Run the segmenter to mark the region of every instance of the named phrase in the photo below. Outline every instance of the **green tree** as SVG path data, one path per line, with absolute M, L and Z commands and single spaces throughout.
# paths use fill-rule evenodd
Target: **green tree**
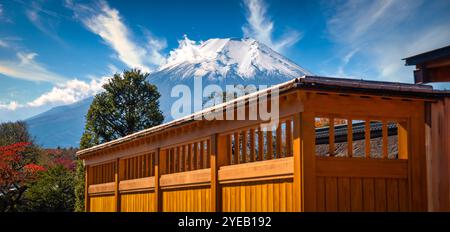
M 75 178 L 74 176 L 75 186 L 74 185 L 75 202 L 74 211 L 77 212 L 84 212 L 85 210 L 84 200 L 85 188 L 85 168 L 82 160 L 77 160 L 76 165 Z
M 35 183 L 33 183 L 25 193 L 26 204 L 25 205 L 24 210 L 29 211 L 58 212 L 69 212 L 73 211 L 75 202 L 74 181 L 74 172 L 60 164 L 50 167 L 46 172 L 40 172 Z
M 87 115 L 85 129 L 80 142 L 80 148 L 83 149 L 128 135 L 138 131 L 158 125 L 162 123 L 164 118 L 159 108 L 159 99 L 160 95 L 155 86 L 147 82 L 148 73 L 143 73 L 139 70 L 133 69 L 128 71 L 124 71 L 123 74 L 115 74 L 109 82 L 103 86 L 106 91 L 96 95 L 91 105 Z
M 159 102 L 160 94 L 155 86 L 147 82 L 148 73 L 143 73 L 139 70 L 133 69 L 119 74 L 115 74 L 110 81 L 103 86 L 105 91 L 96 95 L 87 114 L 86 119 L 85 129 L 80 142 L 80 148 L 83 149 L 119 138 L 150 127 L 156 126 L 162 123 L 164 118 L 159 108 Z M 84 166 L 80 160 L 77 164 L 75 183 L 76 194 L 76 200 L 75 207 L 76 211 L 83 211 L 84 207 Z

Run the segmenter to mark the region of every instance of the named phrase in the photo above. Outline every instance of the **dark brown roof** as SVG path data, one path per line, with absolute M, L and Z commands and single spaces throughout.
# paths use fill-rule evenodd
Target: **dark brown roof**
M 415 65 L 422 64 L 428 62 L 446 58 L 450 58 L 450 45 L 445 47 L 444 47 L 433 50 L 409 57 L 402 59 L 405 60 L 405 65 L 409 66 L 410 65 Z

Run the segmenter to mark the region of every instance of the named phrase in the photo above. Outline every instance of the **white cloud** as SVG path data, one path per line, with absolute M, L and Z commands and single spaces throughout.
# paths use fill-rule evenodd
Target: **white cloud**
M 104 77 L 93 79 L 89 82 L 78 80 L 76 79 L 70 80 L 63 84 L 60 84 L 54 87 L 49 91 L 45 93 L 33 100 L 23 104 L 21 104 L 15 101 L 12 101 L 8 103 L 0 103 L 0 110 L 15 111 L 20 109 L 25 110 L 31 110 L 34 108 L 39 109 L 37 108 L 47 109 L 55 106 L 69 104 L 77 102 L 84 99 L 95 95 L 105 90 L 101 87 L 111 78 L 104 75 Z
M 89 83 L 75 79 L 69 81 L 62 85 L 53 87 L 53 89 L 37 98 L 27 104 L 27 106 L 34 107 L 39 107 L 45 105 L 56 105 L 69 104 L 74 103 L 81 100 L 94 95 L 104 90 L 102 86 L 109 80 L 109 77 L 104 77 L 98 80 L 91 80 Z
M 298 31 L 292 30 L 288 31 L 282 35 L 277 39 L 273 38 L 274 23 L 267 14 L 267 7 L 265 3 L 261 0 L 244 0 L 244 4 L 246 8 L 247 14 L 246 16 L 247 24 L 242 27 L 243 32 L 245 37 L 251 37 L 265 44 L 278 52 L 282 52 L 296 43 L 301 39 L 301 35 Z
M 380 79 L 390 81 L 412 82 L 412 67 L 405 67 L 402 58 L 447 45 L 450 40 L 450 21 L 448 15 L 443 17 L 437 11 L 450 8 L 449 2 L 426 2 L 422 0 L 404 2 L 391 0 L 375 1 L 350 0 L 333 2 L 332 8 L 333 10 L 327 23 L 327 31 L 330 39 L 338 45 L 336 53 L 341 56 L 337 73 L 342 74 L 345 66 L 349 67 L 350 60 L 355 60 L 360 63 L 360 67 L 352 66 L 352 73 L 365 77 L 372 75 L 370 79 Z M 367 74 L 368 70 L 372 70 L 375 74 Z
M 0 103 L 0 110 L 5 110 L 5 109 L 10 111 L 14 111 L 15 110 L 22 105 L 19 104 L 15 101 L 11 101 L 10 103 L 6 104 Z
M 0 74 L 15 78 L 33 81 L 41 81 L 55 83 L 63 83 L 66 79 L 65 77 L 50 71 L 45 67 L 41 64 L 35 61 L 35 57 L 37 56 L 37 53 L 27 53 L 19 52 L 16 54 L 19 61 L 0 60 Z
M 147 72 L 151 71 L 153 66 L 161 64 L 163 60 L 163 56 L 160 51 L 165 48 L 165 42 L 152 36 L 147 38 L 149 39 L 148 46 L 139 46 L 133 39 L 132 34 L 123 21 L 123 19 L 120 15 L 118 10 L 112 8 L 104 1 L 99 1 L 95 6 L 90 6 L 79 4 L 75 4 L 68 0 L 66 2 L 66 6 L 74 11 L 75 17 L 83 23 L 87 29 L 101 37 L 105 43 L 111 47 L 117 54 L 118 59 L 131 68 L 139 68 Z
M 28 19 L 36 28 L 46 35 L 63 45 L 66 43 L 59 37 L 58 32 L 59 15 L 55 12 L 45 9 L 37 2 L 32 2 L 29 8 L 25 12 Z

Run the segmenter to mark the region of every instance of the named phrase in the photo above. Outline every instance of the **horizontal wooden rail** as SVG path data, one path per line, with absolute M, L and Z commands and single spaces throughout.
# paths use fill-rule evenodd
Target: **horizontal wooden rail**
M 88 191 L 89 195 L 93 195 L 110 194 L 114 194 L 115 182 L 111 182 L 107 183 L 91 185 L 89 186 Z
M 317 176 L 328 176 L 351 177 L 362 177 L 385 178 L 407 178 L 408 174 L 408 160 L 397 160 L 375 159 L 354 158 L 328 157 L 316 157 L 316 166 Z
M 211 177 L 211 172 L 210 168 L 206 169 L 203 169 L 185 172 L 169 174 L 161 175 L 160 181 L 160 185 L 161 189 L 177 188 L 182 187 L 188 187 L 199 186 L 210 185 Z
M 143 178 L 120 181 L 119 186 L 119 190 L 121 193 L 124 192 L 145 191 L 148 190 L 154 190 L 155 185 L 155 181 L 154 177 L 147 177 Z
M 287 157 L 278 159 L 263 161 L 234 165 L 220 167 L 218 174 L 219 183 L 221 184 L 253 181 L 273 179 L 289 178 L 293 178 L 293 157 Z

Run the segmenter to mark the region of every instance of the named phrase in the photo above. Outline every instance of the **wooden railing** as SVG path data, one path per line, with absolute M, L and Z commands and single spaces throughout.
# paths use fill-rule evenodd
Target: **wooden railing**
M 423 117 L 423 103 L 395 100 L 395 104 L 383 99 L 369 99 L 356 96 L 328 96 L 311 92 L 287 95 L 280 104 L 280 121 L 274 131 L 262 127 L 265 121 L 200 121 L 179 125 L 172 129 L 150 135 L 94 153 L 87 162 L 86 185 L 86 208 L 90 211 L 158 211 L 162 212 L 185 211 L 389 211 L 424 210 L 426 206 L 426 195 L 423 189 L 424 160 Z M 347 154 L 337 155 L 334 149 L 343 141 L 335 139 L 334 118 L 365 121 L 364 148 L 360 155 L 353 151 L 354 143 L 353 133 L 347 133 Z M 326 155 L 316 155 L 315 120 L 318 116 L 331 119 Z M 371 155 L 370 121 L 381 121 L 381 155 Z M 389 122 L 397 122 L 398 154 L 391 157 L 389 151 Z M 348 123 L 347 130 L 352 131 L 352 123 Z

